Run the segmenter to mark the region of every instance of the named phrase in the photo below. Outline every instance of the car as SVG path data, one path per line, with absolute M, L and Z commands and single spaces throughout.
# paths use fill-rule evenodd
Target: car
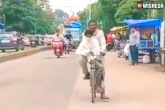
M 25 46 L 30 46 L 30 39 L 27 37 L 23 39 L 23 40 L 25 44 Z
M 46 38 L 46 42 L 47 46 L 51 46 L 52 44 L 53 35 L 47 35 Z
M 10 50 L 15 49 L 17 51 L 21 50 L 19 49 L 24 50 L 25 46 L 25 44 L 23 40 L 19 35 L 17 32 L 2 32 L 4 33 L 0 33 L 0 50 L 2 50 L 2 52 L 5 52 L 5 50 Z

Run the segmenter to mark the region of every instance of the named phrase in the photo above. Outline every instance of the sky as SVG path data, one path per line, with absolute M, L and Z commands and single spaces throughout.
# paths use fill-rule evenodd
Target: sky
M 68 13 L 72 10 L 74 10 L 74 12 L 77 12 L 83 10 L 89 3 L 90 5 L 90 0 L 48 0 L 50 1 L 50 5 L 51 5 L 53 10 L 57 9 L 61 9 Z M 96 0 L 91 0 L 92 3 L 98 1 Z

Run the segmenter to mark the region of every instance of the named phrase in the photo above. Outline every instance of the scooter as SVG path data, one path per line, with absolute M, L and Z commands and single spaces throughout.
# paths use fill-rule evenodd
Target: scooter
M 32 48 L 33 46 L 33 48 L 37 47 L 36 41 L 35 40 L 31 40 L 30 43 Z
M 69 40 L 65 40 L 64 42 L 65 46 L 65 54 L 69 54 L 70 50 L 70 45 L 71 47 Z
M 120 46 L 117 51 L 118 52 L 117 56 L 119 59 L 122 55 L 125 59 L 124 47 L 125 49 L 126 43 L 122 42 L 121 41 Z
M 114 45 L 113 43 L 107 43 L 106 46 L 107 51 L 111 51 L 109 50 L 113 49 Z
M 40 44 L 41 42 L 41 45 L 44 45 L 45 44 L 43 40 L 41 40 Z
M 60 58 L 63 54 L 63 44 L 62 40 L 57 40 L 53 41 L 53 46 L 54 54 L 58 57 L 56 58 Z

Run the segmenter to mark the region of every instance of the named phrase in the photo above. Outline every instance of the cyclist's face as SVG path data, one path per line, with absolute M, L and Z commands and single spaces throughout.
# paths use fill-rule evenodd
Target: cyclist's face
M 90 34 L 85 35 L 86 37 L 86 41 L 89 42 L 91 41 L 92 35 Z
M 84 35 L 88 38 L 91 38 L 93 36 L 90 34 Z
M 97 23 L 95 22 L 91 22 L 89 25 L 89 27 L 90 29 L 95 31 L 97 27 Z

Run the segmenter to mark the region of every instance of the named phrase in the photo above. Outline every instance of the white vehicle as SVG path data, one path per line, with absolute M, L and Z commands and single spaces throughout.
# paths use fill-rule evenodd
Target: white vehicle
M 25 46 L 30 46 L 30 41 L 28 37 L 24 38 L 23 40 L 25 44 Z
M 53 35 L 47 35 L 46 38 L 46 42 L 47 46 L 51 46 L 52 45 Z

